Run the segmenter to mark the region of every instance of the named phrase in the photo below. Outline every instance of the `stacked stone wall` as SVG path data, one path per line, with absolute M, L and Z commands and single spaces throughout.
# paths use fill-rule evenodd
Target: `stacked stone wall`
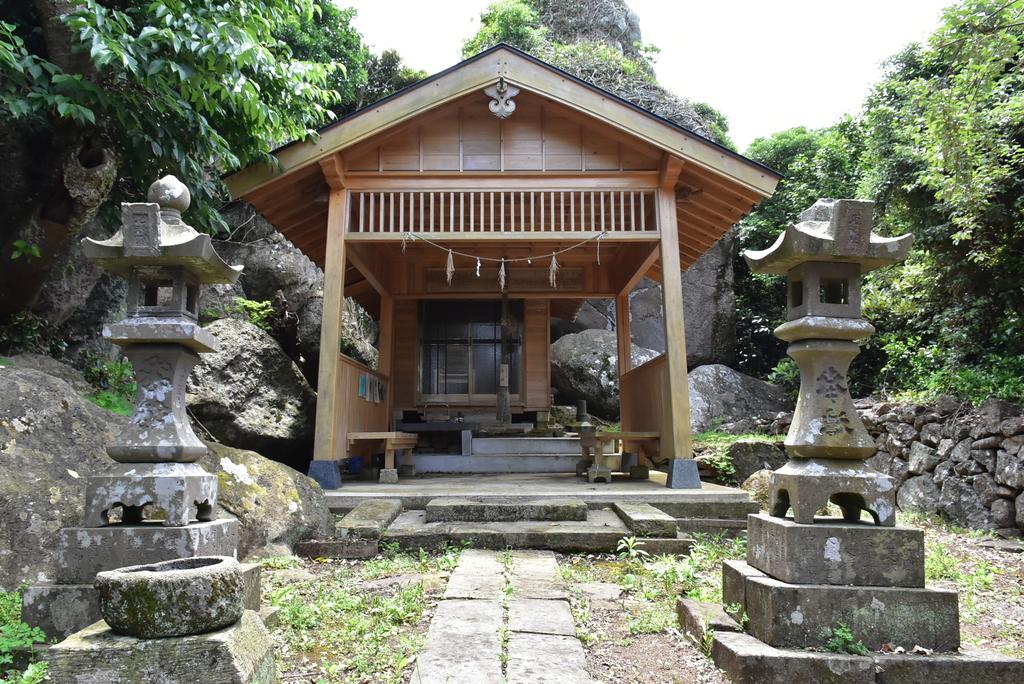
M 1024 537 L 1024 407 L 997 400 L 990 400 L 975 408 L 943 396 L 933 404 L 899 404 L 870 400 L 858 400 L 857 407 L 878 449 L 869 462 L 873 467 L 894 477 L 899 483 L 897 502 L 900 508 L 941 514 L 957 524 L 974 529 L 993 530 L 1005 537 Z

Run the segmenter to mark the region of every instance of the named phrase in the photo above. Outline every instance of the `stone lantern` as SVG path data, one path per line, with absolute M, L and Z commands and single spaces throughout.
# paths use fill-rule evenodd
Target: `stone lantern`
M 217 340 L 198 325 L 199 291 L 202 284 L 235 282 L 242 268 L 226 264 L 213 249 L 211 239 L 182 222 L 181 213 L 189 207 L 190 191 L 177 179 L 169 175 L 150 186 L 147 203 L 122 203 L 122 229 L 108 240 L 84 239 L 82 245 L 85 255 L 101 267 L 128 279 L 127 319 L 103 328 L 104 337 L 121 347 L 135 368 L 137 386 L 134 413 L 126 429 L 106 447 L 108 455 L 116 462 L 110 470 L 86 478 L 83 526 L 60 529 L 56 552 L 58 562 L 56 584 L 38 584 L 25 591 L 23 615 L 28 623 L 40 626 L 51 636 L 63 636 L 99 619 L 99 607 L 92 583 L 97 573 L 121 567 L 199 556 L 236 556 L 240 523 L 232 517 L 214 518 L 218 480 L 195 462 L 207 453 L 207 447 L 193 432 L 186 411 L 186 381 L 201 352 L 217 351 Z
M 88 480 L 86 499 L 86 524 L 97 526 L 107 523 L 111 507 L 121 505 L 123 522 L 141 522 L 143 506 L 149 504 L 165 513 L 164 526 L 187 526 L 195 513 L 197 520 L 209 520 L 216 500 L 216 478 L 192 463 L 207 453 L 207 448 L 194 433 L 186 412 L 186 382 L 201 353 L 217 351 L 217 340 L 197 323 L 200 285 L 236 282 L 242 267 L 227 265 L 214 251 L 210 237 L 197 232 L 180 218 L 190 203 L 190 191 L 175 177 L 167 176 L 150 185 L 147 203 L 122 204 L 122 229 L 108 240 L 83 239 L 83 250 L 88 259 L 128 280 L 127 319 L 104 328 L 104 337 L 123 348 L 137 373 L 136 409 L 127 428 L 107 448 L 108 455 L 120 464 L 109 474 Z M 146 468 L 137 464 L 155 464 Z
M 787 228 L 768 250 L 746 252 L 744 256 L 753 272 L 787 276 L 788 321 L 776 329 L 775 335 L 790 343 L 787 352 L 799 366 L 801 381 L 797 406 L 785 443 L 790 462 L 772 475 L 771 513 L 782 518 L 792 507 L 796 523 L 813 524 L 815 514 L 831 501 L 840 507 L 847 522 L 859 520 L 863 509 L 869 512 L 877 525 L 895 525 L 895 481 L 867 467 L 865 461 L 875 453 L 875 445 L 856 411 L 848 388 L 847 375 L 850 364 L 860 351 L 857 342 L 873 335 L 874 327 L 861 317 L 860 276 L 866 272 L 904 260 L 912 242 L 910 234 L 890 239 L 871 233 L 873 202 L 829 199 L 819 201 L 800 215 L 800 222 Z

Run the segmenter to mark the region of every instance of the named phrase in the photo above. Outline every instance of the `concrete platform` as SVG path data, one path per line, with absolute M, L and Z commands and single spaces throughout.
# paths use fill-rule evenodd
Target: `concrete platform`
M 566 552 L 613 552 L 621 538 L 631 533 L 615 513 L 609 510 L 591 510 L 586 521 L 454 522 L 426 522 L 425 511 L 413 510 L 402 513 L 384 534 L 383 541 L 397 542 L 404 549 L 438 549 L 449 543 L 469 542 L 473 548 L 500 550 L 507 548 L 532 549 L 547 549 Z
M 749 494 L 742 490 L 704 482 L 701 489 L 684 490 L 665 488 L 665 473 L 651 472 L 650 480 L 630 480 L 627 474 L 615 474 L 612 483 L 590 483 L 570 473 L 517 474 L 422 475 L 390 484 L 362 481 L 346 481 L 341 489 L 325 491 L 329 508 L 336 513 L 345 513 L 363 501 L 371 499 L 400 499 L 405 511 L 424 510 L 429 501 L 436 498 L 451 497 L 469 499 L 477 501 L 514 502 L 572 498 L 584 501 L 591 510 L 608 506 L 615 501 L 647 502 L 678 518 L 715 517 L 741 519 L 744 527 L 751 506 Z

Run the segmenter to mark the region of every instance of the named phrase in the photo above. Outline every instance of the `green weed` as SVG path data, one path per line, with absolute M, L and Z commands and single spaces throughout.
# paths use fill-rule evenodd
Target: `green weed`
M 835 628 L 822 630 L 821 638 L 825 641 L 824 650 L 829 652 L 836 653 L 866 656 L 870 653 L 868 649 L 860 640 L 856 640 L 847 625 L 839 621 Z

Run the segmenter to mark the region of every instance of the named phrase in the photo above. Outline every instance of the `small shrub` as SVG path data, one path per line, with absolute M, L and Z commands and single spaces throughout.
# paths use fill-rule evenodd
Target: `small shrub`
M 268 300 L 259 301 L 236 297 L 234 299 L 235 305 L 231 310 L 232 313 L 236 313 L 243 316 L 245 320 L 264 330 L 269 331 L 271 327 L 271 320 L 274 314 L 272 302 Z
M 8 667 L 12 664 L 15 651 L 46 642 L 46 635 L 38 628 L 29 626 L 21 621 L 21 590 L 10 592 L 0 591 L 0 677 L 0 681 L 13 682 L 20 684 L 37 684 L 46 680 L 47 663 L 34 663 L 21 673 Z
M 84 362 L 83 377 L 88 382 L 99 390 L 98 394 L 106 393 L 124 400 L 130 403 L 134 400 L 136 388 L 134 369 L 130 361 L 125 358 L 114 359 L 106 358 L 91 352 L 85 352 L 82 358 Z M 109 404 L 111 400 L 98 400 L 93 402 L 107 408 L 110 408 L 99 401 L 105 401 Z
M 134 404 L 122 396 L 109 391 L 101 391 L 85 396 L 87 400 L 104 409 L 119 415 L 130 417 L 134 412 Z
M 821 637 L 825 641 L 824 650 L 829 652 L 865 656 L 869 655 L 869 651 L 865 645 L 859 640 L 855 640 L 852 632 L 845 623 L 839 622 L 834 629 L 823 629 Z
M 58 336 L 52 325 L 44 319 L 29 311 L 23 310 L 10 316 L 5 323 L 0 324 L 0 353 L 12 355 L 23 352 L 30 352 L 48 355 L 56 358 L 62 356 L 66 349 L 66 342 Z
M 616 549 L 620 557 L 631 560 L 642 560 L 648 558 L 649 554 L 644 550 L 640 548 L 643 544 L 637 540 L 635 536 L 628 536 L 620 539 Z
M 798 393 L 800 382 L 800 374 L 796 363 L 792 358 L 786 357 L 778 362 L 768 375 L 767 381 L 780 387 L 786 391 L 791 397 L 795 399 Z

